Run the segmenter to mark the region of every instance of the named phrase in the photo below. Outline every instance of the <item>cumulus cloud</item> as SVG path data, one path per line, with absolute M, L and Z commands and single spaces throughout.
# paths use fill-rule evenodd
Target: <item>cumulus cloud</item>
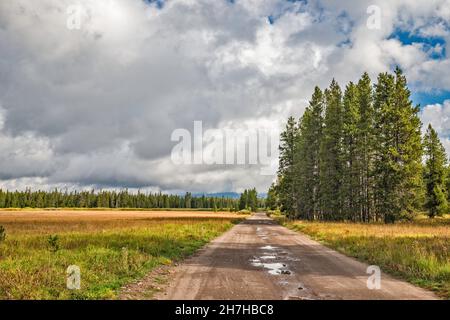
M 174 0 L 159 2 L 136 0 L 44 0 L 38 1 L 6 0 L 0 2 L 0 186 L 15 188 L 64 186 L 89 187 L 125 187 L 169 191 L 237 191 L 254 186 L 263 192 L 275 177 L 260 174 L 259 165 L 210 166 L 206 165 L 180 166 L 171 162 L 170 153 L 175 143 L 169 139 L 176 128 L 192 129 L 194 120 L 201 120 L 205 128 L 220 129 L 239 126 L 280 128 L 288 115 L 301 116 L 315 85 L 327 86 L 333 77 L 342 83 L 356 79 L 366 70 L 373 77 L 397 64 L 403 67 L 415 90 L 450 90 L 449 58 L 433 59 L 432 52 L 449 52 L 448 41 L 426 48 L 418 43 L 405 44 L 391 36 L 398 29 L 406 29 L 417 35 L 450 38 L 448 24 L 450 13 L 448 1 L 332 1 L 238 0 L 234 1 Z M 381 30 L 367 29 L 367 7 L 374 4 L 381 8 Z M 69 30 L 67 20 L 73 12 L 67 8 L 81 4 L 80 29 Z M 422 113 L 425 118 L 431 111 L 431 106 Z
M 450 100 L 446 100 L 441 104 L 434 104 L 425 106 L 421 112 L 421 119 L 423 123 L 423 130 L 424 132 L 430 123 L 437 132 L 440 137 L 441 141 L 446 149 L 447 155 L 450 155 Z

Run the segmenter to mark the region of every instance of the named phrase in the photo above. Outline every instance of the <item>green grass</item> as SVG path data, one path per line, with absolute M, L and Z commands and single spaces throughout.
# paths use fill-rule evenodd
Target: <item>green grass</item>
M 443 298 L 450 299 L 450 219 L 446 218 L 434 219 L 422 219 L 412 222 L 397 223 L 393 225 L 323 222 L 291 221 L 281 218 L 276 219 L 284 225 L 294 230 L 302 232 L 327 246 L 363 261 L 379 266 L 383 271 L 402 278 L 414 284 L 434 291 Z
M 45 226 L 40 230 L 25 227 L 8 234 L 6 240 L 0 243 L 0 299 L 114 299 L 123 285 L 142 277 L 156 266 L 167 264 L 191 254 L 211 240 L 231 227 L 237 220 L 222 218 L 182 218 L 178 219 L 155 219 L 121 220 L 114 224 L 104 226 L 101 221 L 86 222 L 90 226 L 84 231 L 77 226 L 74 230 L 67 230 L 67 222 Z M 70 290 L 66 288 L 66 270 L 69 265 L 78 265 L 81 270 L 81 290 Z M 59 251 L 52 252 L 47 240 L 50 234 L 58 234 Z

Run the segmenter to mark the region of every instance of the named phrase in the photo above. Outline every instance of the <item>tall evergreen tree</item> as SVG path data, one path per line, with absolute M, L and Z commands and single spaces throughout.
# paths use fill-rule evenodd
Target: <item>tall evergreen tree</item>
M 323 132 L 320 147 L 320 191 L 321 213 L 324 219 L 329 219 L 333 220 L 337 219 L 340 215 L 342 207 L 342 195 L 341 193 L 342 179 L 342 93 L 337 81 L 333 80 L 329 88 L 325 92 L 325 101 L 326 107 Z
M 278 208 L 278 196 L 277 187 L 275 183 L 272 183 L 268 191 L 267 196 L 266 203 L 266 207 L 271 210 L 274 210 Z
M 239 209 L 242 210 L 247 209 L 248 207 L 248 192 L 246 188 L 243 193 L 241 193 L 239 201 Z
M 304 114 L 301 119 L 299 127 L 299 134 L 297 135 L 294 174 L 296 185 L 296 193 L 298 214 L 302 217 L 308 219 L 314 219 L 315 215 L 319 213 L 319 153 L 322 136 L 324 100 L 324 96 L 320 88 L 316 87 L 308 106 Z
M 385 222 L 393 222 L 401 217 L 410 217 L 418 203 L 414 203 L 420 194 L 421 178 L 421 162 L 422 150 L 420 129 L 421 125 L 418 115 L 419 110 L 418 106 L 413 106 L 410 97 L 410 92 L 407 86 L 406 79 L 399 68 L 395 68 L 395 76 L 387 74 L 381 74 L 377 85 L 375 101 L 376 115 L 377 144 L 376 175 L 376 197 L 378 212 L 383 214 Z
M 426 163 L 424 175 L 424 179 L 426 187 L 426 205 L 430 217 L 434 217 L 438 215 L 442 215 L 447 209 L 447 192 L 445 184 L 445 180 L 447 157 L 443 146 L 436 132 L 430 124 L 424 138 L 424 152 L 426 160 Z
M 374 153 L 374 166 L 371 174 L 374 178 L 373 193 L 376 214 L 382 216 L 396 209 L 392 207 L 393 200 L 390 199 L 391 195 L 393 196 L 394 183 L 390 180 L 392 175 L 395 173 L 390 164 L 389 152 L 391 149 L 391 145 L 390 141 L 393 129 L 392 124 L 393 120 L 391 115 L 393 106 L 393 98 L 395 87 L 395 80 L 393 76 L 387 73 L 381 73 L 378 77 L 378 81 L 375 87 L 374 102 L 374 128 L 375 143 L 377 147 Z
M 251 211 L 256 212 L 258 209 L 258 198 L 256 188 L 252 188 L 254 189 L 248 190 L 248 205 Z
M 398 66 L 395 71 L 396 80 L 395 101 L 396 108 L 399 114 L 399 123 L 396 134 L 396 146 L 397 150 L 396 159 L 402 170 L 401 182 L 397 190 L 400 198 L 400 214 L 406 214 L 408 218 L 412 216 L 416 208 L 420 205 L 419 201 L 422 191 L 422 158 L 423 154 L 421 130 L 421 122 L 418 115 L 420 110 L 418 105 L 414 106 L 410 98 L 411 93 L 407 86 L 407 81 L 401 69 Z
M 293 172 L 294 164 L 295 144 L 297 132 L 296 120 L 292 117 L 289 117 L 285 130 L 281 133 L 279 151 L 279 167 L 278 171 L 279 181 L 279 200 L 281 205 L 281 209 L 291 215 L 295 212 L 295 190 Z
M 371 80 L 368 73 L 364 73 L 358 83 L 357 88 L 359 111 L 358 134 L 356 142 L 357 146 L 355 151 L 359 154 L 360 164 L 359 169 L 360 171 L 359 176 L 360 180 L 359 203 L 360 207 L 358 220 L 363 221 L 367 221 L 370 219 L 373 209 L 373 205 L 372 201 L 373 197 L 373 179 L 371 174 L 373 170 L 374 151 L 376 147 L 375 141 L 374 122 L 373 92 Z
M 359 131 L 360 115 L 359 111 L 358 89 L 356 85 L 351 82 L 347 86 L 344 94 L 343 103 L 343 116 L 342 133 L 343 137 L 342 146 L 343 175 L 342 182 L 342 194 L 343 200 L 342 204 L 343 218 L 355 220 L 358 219 L 361 200 L 360 197 L 360 169 L 361 165 L 358 140 L 360 137 Z

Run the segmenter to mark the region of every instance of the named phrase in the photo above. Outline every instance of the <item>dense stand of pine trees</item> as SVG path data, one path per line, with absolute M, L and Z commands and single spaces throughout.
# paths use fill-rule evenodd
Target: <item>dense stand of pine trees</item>
M 249 210 L 255 212 L 260 208 L 264 207 L 264 200 L 258 198 L 256 189 L 254 188 L 252 189 L 245 189 L 243 193 L 241 195 L 239 201 L 239 209 L 241 210 L 245 210 L 243 209 Z
M 421 134 L 421 123 L 418 116 L 419 107 L 412 104 L 406 78 L 398 67 L 393 74 L 383 73 L 378 76 L 377 82 L 374 86 L 366 72 L 357 83 L 350 82 L 343 91 L 334 79 L 329 88 L 323 91 L 316 86 L 309 104 L 300 120 L 290 117 L 280 139 L 280 157 L 277 183 L 269 189 L 267 202 L 269 207 L 280 207 L 288 216 L 314 220 L 346 220 L 367 222 L 378 221 L 393 222 L 398 219 L 411 217 L 416 211 L 428 208 L 431 217 L 447 211 L 446 168 L 446 157 L 444 149 L 434 129 L 430 126 L 423 140 Z
M 80 191 L 64 192 L 56 190 L 51 192 L 26 190 L 24 191 L 5 191 L 0 189 L 0 208 L 107 208 L 182 208 L 224 210 L 238 210 L 240 202 L 236 199 L 222 197 L 194 196 L 190 193 L 186 193 L 184 196 L 159 193 L 130 193 L 126 190 L 118 192 L 114 191 L 102 191 L 98 192 L 90 191 Z
M 140 208 L 147 209 L 158 208 L 162 209 L 166 208 L 183 209 L 206 209 L 217 210 L 238 211 L 244 209 L 255 211 L 265 206 L 265 199 L 258 198 L 256 188 L 245 190 L 238 199 L 226 197 L 198 196 L 194 196 L 188 192 L 183 196 L 158 193 L 130 193 L 126 190 L 118 191 L 81 191 L 63 192 L 56 189 L 50 192 L 42 191 L 32 191 L 28 189 L 24 191 L 9 191 L 0 189 L 0 208 Z

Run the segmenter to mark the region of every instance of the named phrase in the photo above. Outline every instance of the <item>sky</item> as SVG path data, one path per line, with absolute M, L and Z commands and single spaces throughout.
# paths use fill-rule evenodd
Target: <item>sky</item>
M 446 149 L 450 153 L 450 0 L 324 1 L 250 0 L 146 0 L 1 0 L 0 5 L 0 188 L 17 189 L 88 188 L 105 189 L 124 188 L 168 192 L 238 192 L 254 186 L 263 193 L 275 179 L 275 174 L 262 174 L 261 163 L 230 164 L 180 163 L 173 162 L 173 150 L 179 141 L 172 140 L 175 129 L 184 129 L 192 133 L 195 121 L 202 121 L 203 130 L 280 130 L 289 116 L 301 117 L 316 84 L 325 89 L 334 77 L 343 86 L 350 81 L 356 81 L 366 70 L 374 81 L 378 73 L 392 71 L 397 64 L 406 74 L 414 103 L 421 105 L 420 117 L 425 128 L 429 122 L 436 128 Z M 275 149 L 270 166 L 276 171 Z

